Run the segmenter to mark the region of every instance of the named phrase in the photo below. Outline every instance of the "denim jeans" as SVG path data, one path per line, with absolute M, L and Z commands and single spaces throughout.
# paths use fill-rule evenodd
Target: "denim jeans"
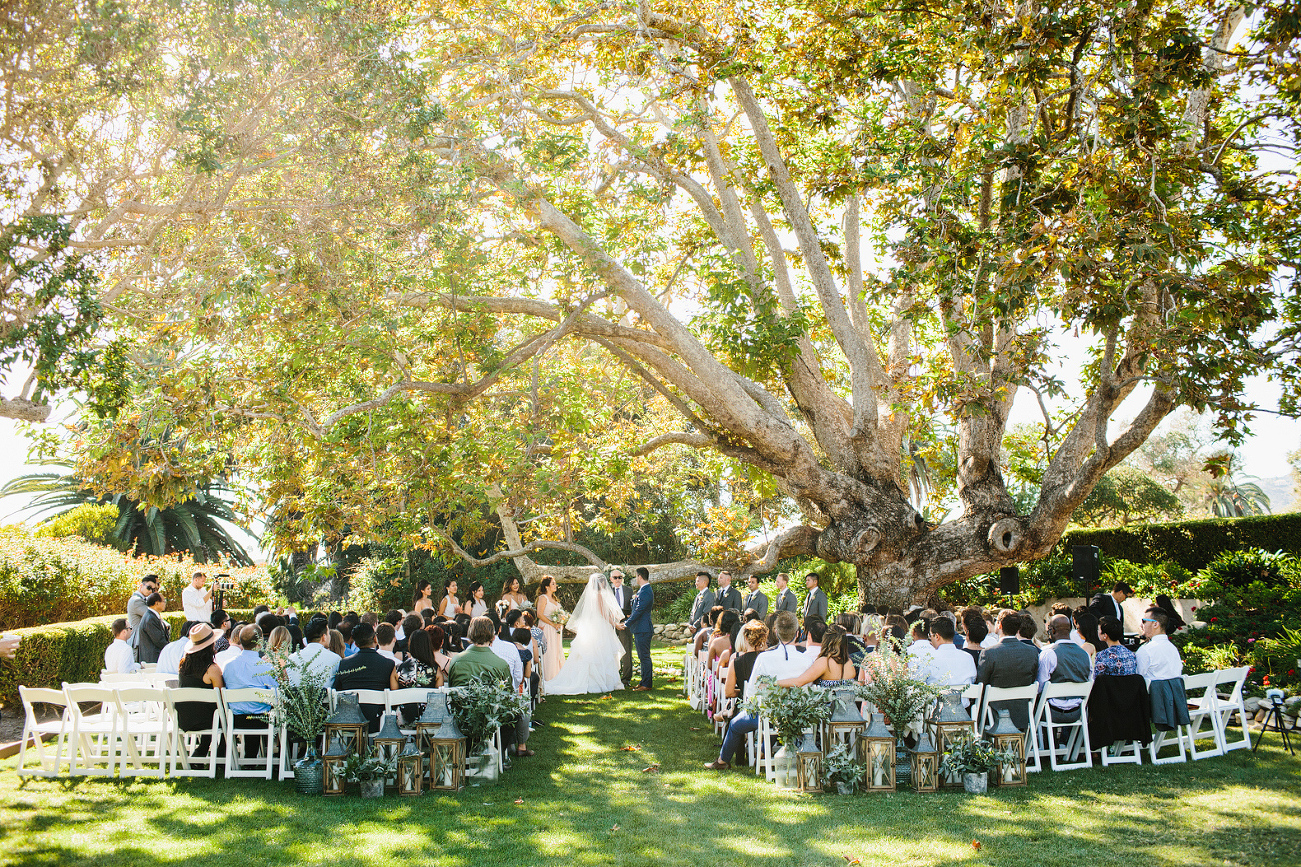
M 758 729 L 759 722 L 757 717 L 752 717 L 746 712 L 742 712 L 731 720 L 723 741 L 718 760 L 725 762 L 731 762 L 736 752 L 744 743 L 745 735 Z

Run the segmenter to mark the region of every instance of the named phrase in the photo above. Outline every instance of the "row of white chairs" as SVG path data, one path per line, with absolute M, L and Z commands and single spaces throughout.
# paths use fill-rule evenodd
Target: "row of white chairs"
M 1016 688 L 998 688 L 976 683 L 963 689 L 963 697 L 970 709 L 977 736 L 996 721 L 995 703 L 1025 702 L 1030 725 L 1026 734 L 1027 771 L 1039 772 L 1046 762 L 1055 771 L 1093 767 L 1093 748 L 1089 737 L 1088 708 L 1093 683 L 1047 683 L 1041 690 L 1036 683 Z M 1190 723 L 1171 732 L 1156 731 L 1148 747 L 1149 761 L 1158 764 L 1203 759 L 1251 746 L 1243 692 L 1249 668 L 1238 667 L 1182 677 L 1189 707 Z M 714 672 L 708 664 L 707 650 L 697 654 L 689 650 L 684 656 L 684 689 L 691 706 L 713 721 L 716 733 L 721 736 L 731 715 L 735 713 L 736 699 L 724 696 L 726 668 Z M 758 731 L 747 737 L 747 753 L 754 771 L 775 781 L 775 768 L 769 758 L 774 734 L 767 720 L 760 718 Z M 1132 742 L 1099 751 L 1102 764 L 1142 763 L 1142 744 Z M 1068 722 L 1058 721 L 1051 711 L 1050 700 L 1060 703 L 1079 701 L 1079 718 Z M 1230 740 L 1230 726 L 1237 716 L 1242 736 Z M 1176 748 L 1174 755 L 1160 755 L 1168 744 Z M 862 711 L 865 716 L 874 710 L 865 702 Z M 1210 739 L 1210 747 L 1198 747 L 1198 742 Z
M 298 746 L 286 727 L 256 720 L 237 728 L 234 703 L 274 703 L 275 692 L 260 688 L 222 689 L 159 687 L 139 678 L 132 682 L 117 681 L 103 684 L 64 684 L 60 690 L 19 686 L 25 717 L 17 771 L 21 776 L 62 776 L 64 767 L 70 776 L 113 776 L 134 777 L 199 776 L 215 777 L 219 766 L 226 777 L 259 777 L 270 780 L 277 769 L 280 779 L 291 779 Z M 382 706 L 385 712 L 394 712 L 406 704 L 423 704 L 432 691 L 448 692 L 447 688 L 418 687 L 409 689 L 328 691 L 332 711 L 343 692 L 356 695 L 360 704 Z M 189 701 L 212 706 L 211 727 L 187 732 L 180 727 L 178 705 Z M 36 707 L 39 703 L 56 709 L 57 718 L 43 720 Z M 493 738 L 494 753 L 500 762 L 501 731 Z M 210 741 L 205 756 L 194 755 L 204 737 Z M 400 726 L 404 734 L 414 736 L 415 726 Z M 218 758 L 219 745 L 225 742 L 225 756 Z M 260 741 L 262 756 L 253 756 Z M 35 762 L 29 760 L 28 749 L 33 749 Z

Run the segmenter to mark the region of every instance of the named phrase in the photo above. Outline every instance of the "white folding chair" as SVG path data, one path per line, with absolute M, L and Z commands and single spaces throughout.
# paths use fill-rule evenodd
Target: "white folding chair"
M 220 763 L 218 756 L 223 739 L 225 711 L 221 703 L 221 690 L 204 688 L 176 688 L 167 690 L 167 706 L 170 723 L 169 776 L 205 776 L 215 779 L 217 767 Z M 211 704 L 212 710 L 209 729 L 181 730 L 178 705 L 182 703 L 196 703 Z M 206 756 L 195 756 L 193 752 L 205 736 L 210 740 Z
M 1213 671 L 1192 675 L 1182 675 L 1186 694 L 1190 719 L 1188 735 L 1190 755 L 1195 760 L 1221 755 L 1224 751 L 1224 733 L 1221 728 L 1222 721 L 1218 711 L 1216 688 L 1219 672 Z M 1197 743 L 1199 739 L 1204 739 L 1209 736 L 1214 744 L 1210 749 L 1199 749 Z M 1211 725 L 1209 733 L 1202 731 L 1207 724 Z
M 422 706 L 426 703 L 428 694 L 432 692 L 448 693 L 448 687 L 436 688 L 432 686 L 410 687 L 386 691 L 386 698 L 385 713 L 398 713 L 399 729 L 408 736 L 414 736 L 416 732 L 415 723 L 403 724 L 400 709 L 404 706 L 413 704 Z
M 1045 683 L 1036 706 L 1033 730 L 1043 735 L 1050 766 L 1055 771 L 1093 767 L 1088 731 L 1087 705 L 1092 686 L 1092 681 L 1083 683 Z M 1079 719 L 1067 722 L 1054 721 L 1049 699 L 1063 700 L 1080 699 Z M 1058 731 L 1071 730 L 1059 747 L 1058 740 Z M 1082 759 L 1074 759 L 1081 752 Z
M 981 734 L 996 723 L 996 709 L 992 706 L 996 702 L 1025 702 L 1027 710 L 1026 748 L 1025 752 L 1027 772 L 1037 772 L 1041 770 L 1041 759 L 1034 727 L 1035 704 L 1038 694 L 1038 683 L 1032 683 L 1022 687 L 1000 688 L 986 685 L 984 690 Z
M 170 750 L 171 735 L 167 691 L 155 687 L 122 685 L 114 691 L 120 736 L 124 749 L 119 754 L 121 776 L 126 777 L 147 776 L 160 778 L 165 777 Z
M 25 715 L 22 737 L 19 743 L 17 772 L 19 776 L 38 776 L 47 777 L 58 776 L 64 759 L 63 754 L 68 741 L 68 729 L 70 721 L 69 703 L 65 694 L 60 690 L 27 687 L 20 685 L 19 692 Z M 59 716 L 57 720 L 40 721 L 35 704 L 44 704 L 59 709 Z M 29 742 L 35 750 L 39 768 L 24 766 Z M 49 752 L 45 739 L 53 734 L 53 753 Z
M 275 751 L 278 731 L 268 722 L 237 728 L 235 724 L 236 712 L 232 706 L 237 703 L 249 703 L 268 704 L 275 702 L 274 690 L 258 687 L 223 689 L 221 698 L 224 715 L 223 725 L 227 738 L 224 772 L 226 777 L 261 777 L 268 780 L 272 779 Z M 247 760 L 250 739 L 265 738 L 265 753 L 261 759 Z
M 125 684 L 146 685 L 148 681 L 145 673 L 141 671 L 126 673 L 111 673 L 101 670 L 99 684 L 107 686 L 115 686 Z
M 1250 670 L 1248 666 L 1219 670 L 1216 683 L 1216 713 L 1219 719 L 1219 728 L 1222 738 L 1222 748 L 1224 753 L 1234 750 L 1251 747 L 1248 719 L 1243 692 L 1245 681 Z M 1236 713 L 1241 726 L 1242 738 L 1230 742 L 1227 737 L 1229 725 Z
M 983 730 L 982 720 L 984 708 L 983 703 L 985 688 L 984 683 L 974 683 L 962 689 L 962 698 L 968 702 L 967 709 L 973 721 L 973 729 L 976 736 L 981 737 Z M 865 710 L 864 717 L 868 718 Z
M 116 710 L 116 698 L 112 688 L 83 684 L 64 684 L 71 724 L 69 747 L 69 773 L 74 776 L 113 776 L 118 769 L 119 722 Z M 84 703 L 98 703 L 100 710 L 93 713 L 85 712 L 80 705 Z

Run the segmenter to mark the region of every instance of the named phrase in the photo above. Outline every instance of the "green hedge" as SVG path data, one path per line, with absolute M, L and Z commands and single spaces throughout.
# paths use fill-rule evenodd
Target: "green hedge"
M 0 704 L 7 708 L 19 707 L 18 685 L 57 688 L 64 682 L 97 682 L 103 666 L 104 653 L 112 640 L 110 631 L 113 621 L 123 615 L 113 615 L 15 630 L 22 639 L 15 659 L 0 661 Z M 185 619 L 182 612 L 164 612 L 163 618 L 171 627 L 173 640 L 179 636 L 179 630 Z M 227 611 L 233 619 L 246 620 L 251 617 L 252 609 Z
M 1231 519 L 1212 519 L 1100 529 L 1077 529 L 1066 532 L 1051 556 L 1069 558 L 1074 545 L 1096 545 L 1106 557 L 1126 560 L 1136 563 L 1174 563 L 1192 572 L 1206 568 L 1221 552 L 1255 548 L 1301 555 L 1301 513 Z

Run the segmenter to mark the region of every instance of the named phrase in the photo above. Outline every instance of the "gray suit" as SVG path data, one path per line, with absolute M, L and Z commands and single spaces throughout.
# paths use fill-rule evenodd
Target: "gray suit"
M 828 603 L 826 595 L 819 587 L 815 587 L 808 594 L 804 602 L 802 622 L 806 631 L 810 623 L 816 620 L 826 623 L 828 610 Z
M 747 594 L 742 605 L 742 612 L 749 609 L 754 609 L 762 620 L 768 615 L 769 602 L 767 596 L 761 590 L 756 590 Z
M 1037 683 L 1039 651 L 1034 645 L 1025 643 L 1014 637 L 1004 637 L 999 644 L 984 650 L 981 655 L 976 681 L 996 688 L 1012 688 Z M 991 705 L 995 710 L 1008 709 L 1013 723 L 1024 732 L 1029 726 L 1028 707 L 1025 701 L 1004 702 L 999 700 Z
M 141 595 L 139 591 L 135 591 L 128 600 L 126 617 L 128 626 L 134 630 L 138 627 L 139 623 L 148 607 L 145 596 Z
M 798 613 L 798 599 L 792 590 L 789 587 L 779 592 L 776 599 L 776 604 L 775 611 L 779 612 L 786 611 L 793 613 Z
M 740 592 L 734 587 L 729 585 L 728 587 L 718 591 L 715 604 L 720 605 L 727 609 L 741 612 L 742 598 Z
M 694 627 L 699 628 L 705 617 L 715 604 L 715 592 L 707 586 L 704 590 L 699 591 L 693 604 L 689 623 Z
M 143 665 L 157 662 L 162 649 L 170 642 L 170 629 L 157 613 L 146 606 L 146 610 L 137 629 L 132 633 L 131 644 L 135 649 L 136 661 Z

